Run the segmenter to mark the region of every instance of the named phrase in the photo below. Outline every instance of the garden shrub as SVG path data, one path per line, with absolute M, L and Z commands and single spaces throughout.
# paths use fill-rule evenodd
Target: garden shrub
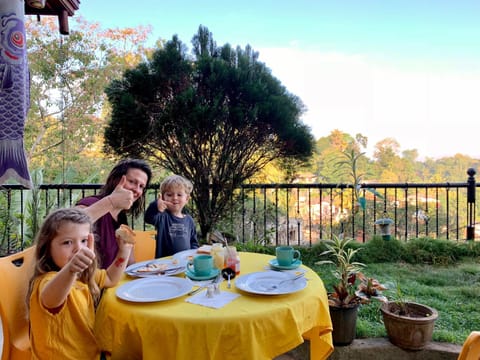
M 363 245 L 363 249 L 357 253 L 358 256 L 356 260 L 366 264 L 369 263 L 377 263 L 394 262 L 401 261 L 404 253 L 405 252 L 403 244 L 397 239 L 385 240 L 380 236 L 374 236 L 371 240 L 367 242 Z
M 321 257 L 320 254 L 327 249 L 324 245 L 322 241 L 318 242 L 320 243 L 315 244 L 311 247 L 298 247 L 297 249 L 301 252 L 302 262 L 305 264 L 313 264 L 317 261 L 319 261 Z
M 460 250 L 460 255 L 463 257 L 471 257 L 475 258 L 476 257 L 480 257 L 480 242 L 478 241 L 466 241 L 459 246 Z
M 480 242 L 470 241 L 459 242 L 455 240 L 437 239 L 426 237 L 411 239 L 406 242 L 404 242 L 394 238 L 390 240 L 384 240 L 381 236 L 377 235 L 365 243 L 355 242 L 350 242 L 346 247 L 355 249 L 360 248 L 362 249 L 354 255 L 354 261 L 360 262 L 366 264 L 403 262 L 413 264 L 449 265 L 454 264 L 465 258 L 480 259 Z M 321 258 L 320 254 L 327 249 L 323 243 L 327 240 L 322 240 L 311 246 L 299 246 L 291 245 L 301 252 L 301 259 L 304 264 L 311 267 Z M 243 251 L 261 253 L 275 255 L 275 245 L 269 245 L 267 246 L 252 241 L 243 243 L 239 242 L 235 244 L 239 251 Z
M 251 241 L 247 241 L 249 242 L 243 242 L 245 243 L 239 242 L 234 244 L 236 247 L 238 251 L 250 252 L 267 254 L 271 255 L 275 255 L 275 247 L 269 246 L 265 246 L 258 243 Z
M 409 263 L 420 264 L 433 264 L 444 265 L 453 264 L 459 260 L 461 256 L 460 257 L 461 250 L 456 242 L 449 240 L 427 238 L 425 237 L 409 240 L 404 246 L 405 249 L 404 260 Z

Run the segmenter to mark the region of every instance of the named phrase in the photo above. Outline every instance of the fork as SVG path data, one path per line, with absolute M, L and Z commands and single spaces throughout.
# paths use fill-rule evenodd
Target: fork
M 169 268 L 165 270 L 160 272 L 159 274 L 164 275 L 168 274 L 173 273 L 186 267 L 184 266 L 181 266 L 177 267 Z
M 277 288 L 282 284 L 286 282 L 292 281 L 292 282 L 304 277 L 305 274 L 303 273 L 299 274 L 298 274 L 291 278 L 285 279 L 280 281 L 276 284 L 270 286 L 266 288 L 267 291 L 279 289 Z

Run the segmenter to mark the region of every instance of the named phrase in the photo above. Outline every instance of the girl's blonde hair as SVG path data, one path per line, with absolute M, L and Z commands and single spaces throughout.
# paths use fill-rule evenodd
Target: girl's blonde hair
M 160 191 L 162 195 L 166 192 L 172 189 L 174 189 L 180 187 L 184 189 L 187 195 L 190 195 L 193 189 L 193 184 L 187 179 L 179 175 L 171 175 L 169 176 L 163 180 L 160 186 Z
M 59 228 L 67 222 L 78 224 L 89 224 L 92 229 L 92 222 L 89 216 L 82 210 L 78 208 L 62 208 L 54 211 L 49 214 L 44 221 L 35 238 L 36 250 L 35 256 L 36 258 L 34 273 L 30 281 L 29 289 L 27 297 L 27 305 L 33 288 L 33 283 L 36 278 L 41 275 L 53 271 L 59 271 L 60 269 L 55 263 L 51 254 L 51 244 L 53 239 L 57 236 Z M 91 294 L 96 304 L 100 297 L 100 290 L 95 280 L 95 272 L 98 266 L 96 256 L 88 268 L 78 275 L 78 280 L 88 285 Z

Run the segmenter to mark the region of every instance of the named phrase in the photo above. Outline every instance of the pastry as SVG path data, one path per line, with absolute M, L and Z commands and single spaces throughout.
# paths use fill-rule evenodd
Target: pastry
M 121 239 L 125 242 L 131 244 L 135 244 L 135 234 L 131 228 L 128 226 L 123 224 L 118 228 L 116 229 L 115 233 L 116 237 L 120 238 Z

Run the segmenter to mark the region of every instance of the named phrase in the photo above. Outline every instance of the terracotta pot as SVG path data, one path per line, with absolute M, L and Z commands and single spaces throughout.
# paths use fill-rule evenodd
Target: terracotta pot
M 382 304 L 381 310 L 386 331 L 390 341 L 395 345 L 403 349 L 410 350 L 420 350 L 424 348 L 427 343 L 431 341 L 435 322 L 438 317 L 438 312 L 434 309 L 428 306 L 416 303 L 410 302 L 405 303 L 407 311 L 407 315 L 400 315 L 400 305 L 395 302 L 387 302 Z
M 333 341 L 334 345 L 341 346 L 349 345 L 355 339 L 356 331 L 356 323 L 359 305 L 355 305 L 354 307 L 346 308 L 333 307 L 331 306 L 329 307 L 330 311 L 330 315 L 332 322 L 333 329 L 332 336 Z

